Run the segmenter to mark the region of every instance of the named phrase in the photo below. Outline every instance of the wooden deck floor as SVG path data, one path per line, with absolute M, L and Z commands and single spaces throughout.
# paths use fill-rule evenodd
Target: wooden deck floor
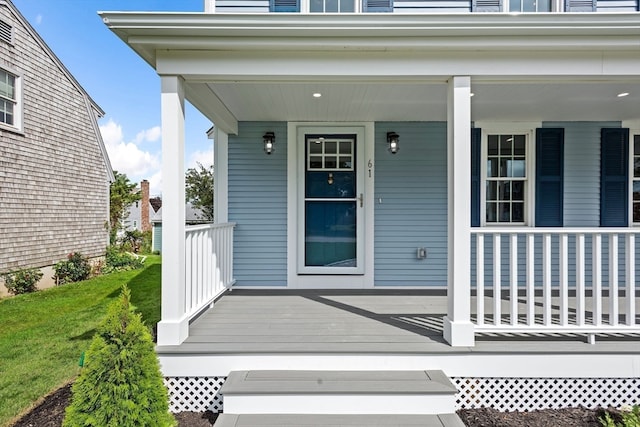
M 640 337 L 609 336 L 599 338 L 595 345 L 587 344 L 584 336 L 568 334 L 550 336 L 488 335 L 477 337 L 476 347 L 462 348 L 449 346 L 442 337 L 443 319 L 446 308 L 446 297 L 443 292 L 402 290 L 394 291 L 274 291 L 235 290 L 224 296 L 192 323 L 188 339 L 181 346 L 165 346 L 157 350 L 162 353 L 222 354 L 341 353 L 397 354 L 526 352 L 591 353 L 638 353 L 640 349 Z

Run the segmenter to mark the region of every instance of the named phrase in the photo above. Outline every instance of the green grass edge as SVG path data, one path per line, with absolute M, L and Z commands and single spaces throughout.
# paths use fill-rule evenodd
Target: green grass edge
M 115 273 L 97 277 L 84 281 L 0 300 L 0 381 L 0 426 L 7 427 L 35 406 L 46 396 L 60 387 L 74 380 L 79 373 L 78 361 L 82 352 L 86 350 L 97 327 L 106 314 L 106 307 L 119 296 L 123 285 L 127 284 L 131 291 L 131 301 L 147 326 L 154 327 L 160 319 L 160 297 L 161 261 L 160 256 L 148 256 L 143 269 Z

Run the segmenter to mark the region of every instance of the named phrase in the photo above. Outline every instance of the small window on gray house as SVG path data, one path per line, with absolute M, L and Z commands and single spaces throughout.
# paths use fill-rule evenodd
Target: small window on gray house
M 0 123 L 4 123 L 8 125 L 15 126 L 15 114 L 17 103 L 16 78 L 17 77 L 3 70 L 0 70 Z

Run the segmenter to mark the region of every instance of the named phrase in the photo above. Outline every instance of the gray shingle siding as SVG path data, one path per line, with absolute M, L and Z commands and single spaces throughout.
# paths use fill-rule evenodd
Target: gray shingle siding
M 1 5 L 0 18 L 14 27 L 14 41 L 12 45 L 0 42 L 0 67 L 18 71 L 23 78 L 23 122 L 22 133 L 0 129 L 0 271 L 32 266 L 46 266 L 63 259 L 69 252 L 78 251 L 87 256 L 98 256 L 102 254 L 107 243 L 107 232 L 105 225 L 108 217 L 109 166 L 101 151 L 101 143 L 95 124 L 97 112 L 91 107 L 86 95 L 49 54 L 7 5 Z

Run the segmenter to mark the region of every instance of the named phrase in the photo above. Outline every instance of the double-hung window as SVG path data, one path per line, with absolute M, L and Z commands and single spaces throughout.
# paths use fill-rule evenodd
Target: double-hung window
M 501 223 L 516 224 L 524 224 L 526 220 L 526 213 L 527 203 L 526 199 L 528 183 L 527 168 L 527 143 L 528 135 L 517 133 L 489 133 L 486 139 L 485 209 L 485 220 L 487 224 L 497 224 Z
M 310 0 L 309 4 L 310 12 L 315 13 L 347 13 L 355 11 L 355 5 L 354 0 Z
M 631 136 L 632 160 L 632 213 L 633 223 L 640 226 L 640 133 Z
M 13 127 L 17 127 L 18 98 L 17 95 L 17 77 L 9 72 L 0 69 L 0 122 Z

